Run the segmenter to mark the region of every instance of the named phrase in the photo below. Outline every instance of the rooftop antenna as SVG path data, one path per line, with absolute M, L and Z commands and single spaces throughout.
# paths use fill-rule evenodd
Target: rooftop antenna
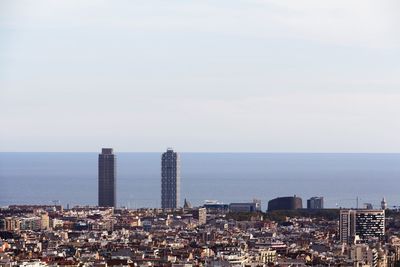
M 358 202 L 359 204 L 359 199 L 357 195 L 356 200 L 356 208 L 357 210 L 359 205 Z

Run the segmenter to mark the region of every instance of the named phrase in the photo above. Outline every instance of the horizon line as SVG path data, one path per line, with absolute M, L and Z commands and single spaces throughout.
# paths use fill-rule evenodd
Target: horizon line
M 180 153 L 192 153 L 203 154 L 201 153 L 208 154 L 400 154 L 400 152 L 383 152 L 385 151 L 379 152 L 350 152 L 346 151 L 342 152 L 316 151 L 318 152 L 306 151 L 295 152 L 287 151 L 280 152 L 274 151 L 181 151 L 173 150 Z M 101 150 L 97 151 L 0 151 L 0 153 L 101 153 Z M 163 153 L 167 150 L 159 151 L 118 151 L 116 153 L 114 147 L 113 149 L 115 154 L 124 153 Z

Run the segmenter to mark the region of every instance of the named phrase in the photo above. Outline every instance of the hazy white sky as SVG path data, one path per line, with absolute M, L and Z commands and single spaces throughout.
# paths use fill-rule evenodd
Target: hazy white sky
M 400 152 L 400 4 L 395 1 L 347 1 L 226 0 L 215 1 L 200 0 L 86 1 L 78 0 L 38 1 L 0 0 L 0 151 L 99 151 L 102 146 L 114 147 L 116 151 L 160 151 L 170 146 L 182 151 L 330 152 Z

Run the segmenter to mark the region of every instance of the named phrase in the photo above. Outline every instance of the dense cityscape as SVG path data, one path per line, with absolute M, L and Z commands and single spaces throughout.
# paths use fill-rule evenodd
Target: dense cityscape
M 149 208 L 131 209 L 117 206 L 117 161 L 112 148 L 103 148 L 98 159 L 98 206 L 86 206 L 64 207 L 60 205 L 11 205 L 0 209 L 0 266 L 167 266 L 180 267 L 203 266 L 217 267 L 242 266 L 400 266 L 400 211 L 390 208 L 383 197 L 379 209 L 366 202 L 362 208 L 347 209 L 343 208 L 330 209 L 324 208 L 324 198 L 320 196 L 309 198 L 304 208 L 301 196 L 284 196 L 269 200 L 267 208 L 263 209 L 261 201 L 257 199 L 242 203 L 223 203 L 216 201 L 205 201 L 204 205 L 193 207 L 188 199 L 184 199 L 182 207 L 180 196 L 180 167 L 179 154 L 169 148 L 161 157 L 161 208 Z
M 346 0 L 167 0 L 0 0 L 0 267 L 297 267 L 314 266 L 357 267 L 400 267 L 400 63 L 400 1 Z

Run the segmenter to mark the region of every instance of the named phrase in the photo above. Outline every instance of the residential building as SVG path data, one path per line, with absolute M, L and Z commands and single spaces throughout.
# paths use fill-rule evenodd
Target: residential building
M 371 238 L 376 239 L 380 239 L 384 236 L 385 232 L 385 210 L 371 210 L 361 209 L 353 210 L 340 210 L 340 220 L 339 225 L 340 239 L 341 243 L 345 243 L 349 244 L 353 243 L 358 238 L 362 241 L 366 241 Z
M 194 210 L 193 209 L 192 215 L 193 213 L 193 218 L 197 219 L 199 225 L 203 225 L 206 224 L 207 220 L 207 212 L 206 208 L 198 208 Z

